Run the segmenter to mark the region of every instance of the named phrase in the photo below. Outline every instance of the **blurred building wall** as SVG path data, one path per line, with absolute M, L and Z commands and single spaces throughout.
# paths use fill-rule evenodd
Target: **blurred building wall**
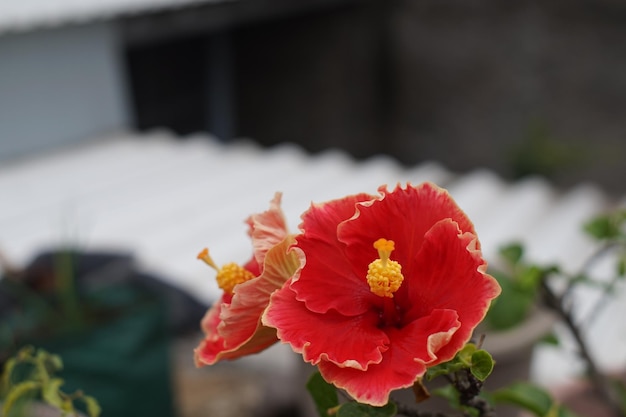
M 528 0 L 505 2 L 490 0 L 472 1 L 450 0 L 367 1 L 357 7 L 339 9 L 330 14 L 320 14 L 244 28 L 237 34 L 239 133 L 269 144 L 284 141 L 299 141 L 313 151 L 333 144 L 361 156 L 383 151 L 411 164 L 432 158 L 460 172 L 484 165 L 512 178 L 536 172 L 564 185 L 588 179 L 598 181 L 608 188 L 623 192 L 626 167 L 622 160 L 626 152 L 626 24 L 626 8 L 621 2 L 576 0 L 567 2 Z
M 206 129 L 225 139 L 245 136 L 267 145 L 293 141 L 314 152 L 331 147 L 343 148 L 359 158 L 384 152 L 409 165 L 434 159 L 459 172 L 485 166 L 511 178 L 537 173 L 563 185 L 590 179 L 619 194 L 625 191 L 626 122 L 626 5 L 614 0 L 511 0 L 395 0 L 311 1 L 309 7 L 285 11 L 288 1 L 244 1 L 129 16 L 114 20 L 0 36 L 0 158 L 73 141 L 113 129 L 167 127 L 182 135 Z
M 73 25 L 24 33 L 0 35 L 0 160 L 81 140 L 128 126 L 130 121 L 123 73 L 120 60 L 117 33 L 113 22 Z

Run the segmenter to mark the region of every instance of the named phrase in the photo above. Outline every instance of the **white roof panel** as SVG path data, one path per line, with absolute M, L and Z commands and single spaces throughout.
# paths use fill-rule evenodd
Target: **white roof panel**
M 105 19 L 135 14 L 152 12 L 208 3 L 219 3 L 238 0 L 91 0 L 87 1 L 83 0 L 2 0 L 0 4 L 0 33 L 32 30 L 37 28 L 52 27 L 68 24 L 82 23 L 94 20 Z
M 609 206 L 609 199 L 597 187 L 585 184 L 560 192 L 545 181 L 535 178 L 509 183 L 490 171 L 482 169 L 463 175 L 457 175 L 430 161 L 407 169 L 388 157 L 377 157 L 359 162 L 337 149 L 311 155 L 296 145 L 283 145 L 265 149 L 250 141 L 241 141 L 225 144 L 205 135 L 179 140 L 165 133 L 154 132 L 142 135 L 127 135 L 99 140 L 45 155 L 26 158 L 0 166 L 0 251 L 18 265 L 24 265 L 41 249 L 61 243 L 69 243 L 86 250 L 110 249 L 133 253 L 141 266 L 209 304 L 219 296 L 219 291 L 205 265 L 194 259 L 198 251 L 207 245 L 217 263 L 245 261 L 251 254 L 244 221 L 249 214 L 265 210 L 276 191 L 283 191 L 282 205 L 291 231 L 296 232 L 301 214 L 310 204 L 361 192 L 375 193 L 380 184 L 431 181 L 446 187 L 474 222 L 486 257 L 492 263 L 501 244 L 519 240 L 525 243 L 529 260 L 541 263 L 556 261 L 576 269 L 594 246 L 581 232 L 580 225 L 586 219 Z M 564 349 L 541 347 L 536 350 L 537 369 L 532 373 L 538 382 L 557 383 L 574 372 L 573 360 Z M 626 315 L 626 289 L 622 285 L 616 295 L 617 301 L 602 311 L 593 329 L 598 334 L 610 334 L 610 346 L 623 345 L 624 331 L 613 330 L 614 317 Z M 594 343 L 593 350 L 601 354 L 603 367 L 619 363 L 622 350 L 605 351 L 603 346 Z M 586 290 L 576 295 L 581 305 L 592 306 L 598 296 Z

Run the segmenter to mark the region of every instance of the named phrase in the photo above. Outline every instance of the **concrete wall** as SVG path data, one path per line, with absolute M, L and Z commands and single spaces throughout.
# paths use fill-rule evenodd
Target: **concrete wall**
M 489 166 L 507 175 L 515 176 L 534 171 L 566 184 L 592 179 L 620 192 L 626 191 L 626 164 L 622 161 L 626 153 L 626 7 L 606 1 L 590 2 L 582 0 L 567 2 L 529 0 L 508 2 L 486 0 L 470 2 L 421 0 L 395 2 L 391 12 L 393 71 L 395 84 L 394 117 L 390 126 L 394 143 L 393 153 L 411 158 L 434 158 L 464 170 L 480 165 Z
M 115 27 L 110 23 L 96 23 L 88 25 L 67 27 L 0 36 L 0 160 L 81 140 L 110 131 L 127 127 L 130 119 Z
M 486 0 L 393 0 L 365 2 L 362 6 L 341 8 L 330 14 L 313 15 L 298 20 L 280 21 L 240 31 L 235 54 L 239 54 L 238 113 L 240 132 L 269 144 L 288 140 L 300 142 L 313 151 L 333 145 L 363 156 L 383 151 L 409 164 L 433 158 L 460 172 L 485 165 L 511 178 L 533 172 L 545 175 L 564 186 L 590 178 L 617 192 L 625 192 L 626 165 L 623 161 L 626 150 L 626 8 L 618 2 L 575 0 L 568 2 L 529 0 L 506 1 Z

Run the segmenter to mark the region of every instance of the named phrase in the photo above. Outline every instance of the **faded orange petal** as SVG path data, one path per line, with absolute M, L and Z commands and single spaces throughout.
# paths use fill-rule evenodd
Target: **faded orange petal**
M 283 212 L 280 206 L 282 197 L 282 193 L 276 192 L 274 197 L 271 201 L 269 210 L 249 216 L 246 222 L 249 227 L 248 233 L 252 240 L 254 257 L 258 265 L 263 265 L 265 256 L 269 250 L 283 240 L 288 235 L 286 222 Z

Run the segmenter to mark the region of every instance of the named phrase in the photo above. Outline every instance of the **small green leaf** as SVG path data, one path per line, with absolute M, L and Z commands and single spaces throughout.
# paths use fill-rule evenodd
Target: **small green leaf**
M 523 269 L 518 277 L 518 283 L 521 289 L 529 291 L 535 291 L 541 281 L 542 276 L 548 272 L 537 266 L 532 265 Z
M 319 372 L 314 372 L 307 382 L 306 387 L 310 394 L 315 404 L 317 410 L 320 417 L 328 417 L 328 410 L 339 405 L 339 403 L 336 388 L 331 384 L 325 381 Z
M 512 265 L 516 265 L 522 258 L 524 253 L 524 249 L 522 245 L 518 243 L 513 243 L 500 248 L 499 252 L 503 259 L 504 259 Z
M 397 413 L 397 408 L 395 404 L 391 402 L 382 407 L 376 407 L 356 402 L 350 402 L 342 405 L 339 408 L 336 415 L 338 417 L 394 417 Z
M 10 357 L 6 362 L 4 366 L 4 369 L 2 377 L 2 387 L 1 387 L 3 391 L 9 389 L 11 378 L 11 376 L 15 367 L 17 363 L 17 359 L 14 357 Z
M 511 404 L 516 405 L 533 413 L 538 416 L 543 416 L 549 412 L 552 404 L 552 400 L 548 393 L 540 388 L 530 384 L 520 382 L 499 390 L 493 393 L 493 399 L 498 404 Z
M 467 343 L 456 355 L 456 359 L 463 363 L 466 367 L 470 367 L 472 362 L 472 356 L 477 350 L 477 346 L 472 343 Z
M 46 381 L 42 387 L 42 396 L 44 401 L 49 404 L 57 408 L 61 408 L 63 401 L 59 392 L 60 388 L 63 383 L 63 380 L 59 378 L 53 378 Z
M 460 409 L 460 404 L 459 393 L 455 387 L 451 384 L 447 384 L 440 388 L 435 389 L 430 393 L 446 400 L 450 406 L 454 409 Z
M 511 278 L 497 271 L 489 271 L 498 281 L 501 287 L 502 291 L 499 297 L 493 301 L 485 319 L 486 324 L 492 329 L 497 330 L 503 330 L 511 328 L 522 322 L 528 315 L 535 301 L 535 293 L 532 291 L 521 290 Z
M 555 402 L 547 391 L 530 383 L 520 382 L 498 390 L 493 393 L 492 397 L 496 404 L 507 404 L 514 405 L 531 412 L 538 417 L 556 416 L 561 417 L 576 417 L 576 415 L 568 409 Z
M 58 355 L 45 352 L 44 359 L 46 366 L 52 374 L 53 373 L 59 371 L 63 370 L 63 362 L 60 356 Z
M 545 344 L 555 346 L 559 346 L 560 342 L 558 338 L 555 333 L 552 332 L 548 334 L 541 338 L 540 342 Z
M 67 414 L 68 413 L 72 413 L 75 411 L 73 401 L 69 398 L 67 398 L 63 400 L 61 405 L 60 408 L 61 411 Z M 64 413 L 64 417 L 65 417 L 65 414 Z
M 17 352 L 16 356 L 18 360 L 19 361 L 26 361 L 33 358 L 32 357 L 35 350 L 33 346 L 28 345 L 22 348 Z
M 607 215 L 601 215 L 584 224 L 584 230 L 593 237 L 600 240 L 605 239 L 612 239 L 618 237 L 620 234 L 620 225 L 615 216 Z
M 84 395 L 82 399 L 86 405 L 89 417 L 99 417 L 101 413 L 101 408 L 99 404 L 96 399 L 90 396 Z
M 431 367 L 427 371 L 425 378 L 426 380 L 430 381 L 438 376 L 451 374 L 467 367 L 467 366 L 457 359 L 459 358 L 457 356 L 450 361 Z
M 480 349 L 474 352 L 471 357 L 471 362 L 470 371 L 477 379 L 481 381 L 485 381 L 487 377 L 491 374 L 494 366 L 494 362 L 492 356 L 486 350 Z
M 2 416 L 8 416 L 11 409 L 18 400 L 28 395 L 33 393 L 33 391 L 39 390 L 41 387 L 40 383 L 36 381 L 25 381 L 15 385 L 11 388 L 6 397 L 2 406 Z
M 429 368 L 427 371 L 425 378 L 429 381 L 438 376 L 451 374 L 470 367 L 472 354 L 478 349 L 474 343 L 467 343 L 451 360 Z

